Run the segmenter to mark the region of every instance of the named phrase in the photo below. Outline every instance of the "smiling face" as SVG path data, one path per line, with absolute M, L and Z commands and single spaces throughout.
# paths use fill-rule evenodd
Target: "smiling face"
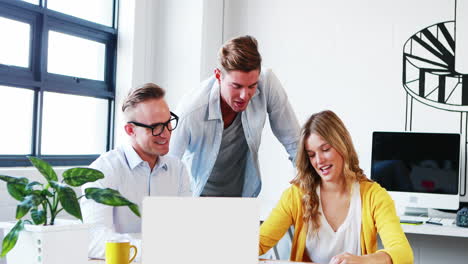
M 225 103 L 235 112 L 241 112 L 245 110 L 256 91 L 259 78 L 259 70 L 253 70 L 249 72 L 235 70 L 228 72 L 220 72 L 219 82 L 220 82 L 221 97 L 224 103 Z
M 305 142 L 305 149 L 309 157 L 309 161 L 317 173 L 321 178 L 322 182 L 339 182 L 344 180 L 343 170 L 344 160 L 342 156 L 326 141 L 319 135 L 315 133 L 311 133 Z
M 169 145 L 171 134 L 172 133 L 165 128 L 161 134 L 157 136 L 152 136 L 152 130 L 148 128 L 132 125 L 134 124 L 126 124 L 125 129 L 127 133 L 131 138 L 131 142 L 133 147 L 140 157 L 151 164 L 156 161 L 158 157 L 167 154 L 169 150 Z M 169 108 L 164 99 L 150 99 L 139 103 L 133 108 L 129 114 L 129 121 L 133 121 L 151 126 L 157 123 L 163 123 L 168 121 L 171 117 Z

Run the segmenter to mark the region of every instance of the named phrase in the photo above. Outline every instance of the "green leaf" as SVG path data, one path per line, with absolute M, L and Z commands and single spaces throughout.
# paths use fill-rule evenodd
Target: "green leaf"
M 32 182 L 31 182 L 26 185 L 26 189 L 27 191 L 31 191 L 35 189 L 32 187 L 39 185 L 43 186 L 44 185 L 36 181 Z
M 22 202 L 27 194 L 26 189 L 26 185 L 22 183 L 7 183 L 7 189 L 9 194 L 15 199 Z
M 0 175 L 0 180 L 2 180 L 8 183 L 23 184 L 28 184 L 29 180 L 27 178 L 23 177 L 17 177 L 2 175 Z
M 46 189 L 45 189 L 41 191 L 41 195 L 44 196 L 53 197 L 54 196 L 51 192 Z
M 16 215 L 16 219 L 19 219 L 26 215 L 32 207 L 36 207 L 40 204 L 42 203 L 43 199 L 44 198 L 35 194 L 30 194 L 32 195 L 27 195 L 21 203 L 17 206 Z
M 56 191 L 58 192 L 59 190 L 62 186 L 65 187 L 67 186 L 56 181 L 51 181 L 50 183 L 49 181 L 50 187 L 51 187 Z
M 82 215 L 81 210 L 76 194 L 72 188 L 67 186 L 63 184 L 52 181 L 50 183 L 53 188 L 57 190 L 58 194 L 58 198 L 60 202 L 61 205 L 66 212 L 79 219 L 82 220 Z
M 49 182 L 52 181 L 58 181 L 58 179 L 57 175 L 50 164 L 38 158 L 34 157 L 28 156 L 28 158 L 30 161 Z
M 111 206 L 128 206 L 136 215 L 140 217 L 140 212 L 139 214 L 138 206 L 125 198 L 117 191 L 112 189 L 106 188 L 85 188 L 85 195 L 87 199 L 91 199 L 99 203 Z
M 31 214 L 32 220 L 33 220 L 35 225 L 39 225 L 45 223 L 46 219 L 45 211 L 35 208 L 31 210 Z
M 63 175 L 64 181 L 71 186 L 77 187 L 82 185 L 88 182 L 93 182 L 97 180 L 102 179 L 104 178 L 104 174 L 101 171 L 89 168 L 72 168 L 67 170 L 63 173 Z
M 39 196 L 43 196 L 43 194 L 41 190 L 33 190 L 29 192 L 28 195 L 31 194 L 33 194 Z
M 17 242 L 19 234 L 24 228 L 24 222 L 20 219 L 16 224 L 4 238 L 2 244 L 2 251 L 0 255 L 0 257 L 5 257 L 8 252 L 12 249 L 13 249 Z
M 91 199 L 99 203 L 112 206 L 127 206 L 133 204 L 133 203 L 128 200 L 121 195 L 118 191 L 108 188 L 96 188 L 92 187 L 90 188 L 86 188 L 85 190 L 85 194 L 86 198 Z
M 138 217 L 142 217 L 141 216 L 138 205 L 134 204 L 128 206 L 134 214 L 138 216 Z

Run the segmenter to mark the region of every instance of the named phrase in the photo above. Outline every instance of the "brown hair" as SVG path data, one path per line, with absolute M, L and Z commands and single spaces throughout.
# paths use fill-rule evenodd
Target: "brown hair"
M 309 232 L 316 234 L 320 226 L 320 213 L 318 212 L 319 204 L 319 198 L 316 191 L 317 186 L 321 183 L 321 178 L 312 166 L 306 149 L 305 144 L 311 134 L 316 134 L 320 136 L 338 152 L 342 157 L 344 162 L 343 171 L 346 188 L 351 188 L 351 184 L 357 181 L 363 181 L 368 180 L 359 166 L 358 156 L 353 145 L 351 137 L 342 120 L 333 111 L 327 110 L 312 115 L 304 125 L 301 131 L 301 135 L 296 159 L 297 175 L 290 183 L 297 185 L 302 190 L 304 194 L 302 198 L 303 216 L 303 221 L 308 224 Z
M 231 39 L 224 44 L 220 49 L 218 53 L 218 59 L 221 70 L 224 70 L 226 72 L 237 70 L 244 72 L 249 72 L 253 70 L 257 70 L 261 71 L 261 56 L 258 50 L 258 44 L 256 39 L 251 36 L 247 35 Z
M 144 101 L 151 99 L 159 99 L 164 97 L 165 93 L 164 89 L 157 85 L 153 83 L 147 83 L 143 85 L 134 89 L 130 90 L 127 96 L 124 100 L 122 106 L 122 112 L 126 112 L 128 109 L 132 109 L 138 104 Z

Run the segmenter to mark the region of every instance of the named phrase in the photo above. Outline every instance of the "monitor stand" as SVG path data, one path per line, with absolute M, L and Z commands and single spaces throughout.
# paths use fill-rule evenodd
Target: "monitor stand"
M 404 215 L 409 216 L 426 217 L 428 217 L 428 208 L 424 208 L 410 207 L 405 207 L 404 214 Z

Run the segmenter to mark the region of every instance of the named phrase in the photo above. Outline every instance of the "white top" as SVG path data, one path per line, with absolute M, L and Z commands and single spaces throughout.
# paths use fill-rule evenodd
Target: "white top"
M 126 198 L 138 205 L 141 213 L 143 197 L 148 196 L 191 196 L 189 175 L 183 163 L 176 158 L 168 156 L 160 156 L 158 162 L 151 172 L 148 162 L 142 160 L 131 145 L 125 145 L 103 154 L 89 166 L 103 172 L 105 177 L 101 180 L 83 185 L 82 190 L 84 195 L 84 189 L 89 187 L 110 188 L 117 190 Z M 81 202 L 81 207 L 84 223 L 98 224 L 91 231 L 91 241 L 89 249 L 89 256 L 95 258 L 105 258 L 105 240 L 118 240 L 127 239 L 141 251 L 141 218 L 137 217 L 127 206 L 115 207 L 100 204 L 82 197 Z
M 306 242 L 306 249 L 309 256 L 314 263 L 328 264 L 333 256 L 347 252 L 356 255 L 361 255 L 360 239 L 361 225 L 361 206 L 360 187 L 359 183 L 355 183 L 352 188 L 350 204 L 347 216 L 341 226 L 334 232 L 323 214 L 321 201 L 319 207 L 321 225 L 316 236 L 308 235 Z M 320 187 L 318 187 L 317 192 L 320 198 Z

